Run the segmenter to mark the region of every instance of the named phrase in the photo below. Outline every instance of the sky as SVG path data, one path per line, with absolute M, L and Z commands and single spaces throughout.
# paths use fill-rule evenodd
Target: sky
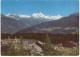
M 4 14 L 5 15 L 9 13 L 16 14 L 28 15 L 32 15 L 34 13 L 40 13 L 40 12 L 46 15 L 54 16 L 59 15 L 63 16 L 67 16 L 74 13 L 78 13 L 79 11 L 79 1 L 1 1 L 1 14 Z

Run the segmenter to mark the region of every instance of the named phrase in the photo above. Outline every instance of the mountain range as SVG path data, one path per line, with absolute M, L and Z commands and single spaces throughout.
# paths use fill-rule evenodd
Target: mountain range
M 45 18 L 50 16 L 45 16 L 44 14 L 40 13 L 35 13 L 31 16 L 27 15 L 23 15 L 11 14 L 10 13 L 6 15 L 1 14 L 1 33 L 6 34 L 4 33 L 12 34 L 16 32 L 29 27 L 35 25 L 42 23 L 42 22 L 51 21 L 53 19 Z M 62 18 L 59 16 L 59 18 L 56 16 L 54 16 L 56 19 Z M 58 18 L 56 18 L 56 17 L 57 17 Z
M 22 15 L 10 14 L 10 13 L 6 15 L 7 17 L 15 19 L 25 23 L 25 24 L 29 24 L 27 25 L 31 26 L 42 23 L 43 22 L 55 20 L 57 20 L 63 17 L 59 15 L 55 16 L 47 16 L 40 12 L 41 13 L 34 13 L 30 16 L 31 15 Z
M 71 16 L 64 17 L 58 20 L 49 21 L 41 23 L 37 25 L 35 25 L 31 27 L 21 30 L 15 33 L 47 33 L 60 34 L 73 34 L 77 33 L 78 35 L 79 31 L 79 13 L 75 13 L 73 14 L 69 15 Z
M 5 34 L 9 33 L 7 34 L 12 34 L 25 28 L 30 27 L 28 25 L 24 24 L 24 23 L 19 21 L 12 18 L 6 17 L 5 15 L 1 14 L 1 33 Z
M 5 15 L 1 14 L 1 33 L 5 34 L 6 33 L 10 34 L 19 33 L 45 33 L 60 34 L 73 34 L 77 33 L 78 35 L 79 31 L 79 13 L 75 13 L 70 15 L 66 17 L 56 16 L 47 16 L 41 13 L 35 13 L 37 14 L 33 14 L 32 16 L 27 15 L 23 15 L 9 14 Z

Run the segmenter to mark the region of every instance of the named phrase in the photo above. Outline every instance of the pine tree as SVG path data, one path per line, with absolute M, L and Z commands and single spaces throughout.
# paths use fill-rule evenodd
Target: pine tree
M 48 35 L 46 35 L 46 38 L 45 43 L 46 43 L 45 47 L 49 48 L 53 48 L 53 44 L 52 44 L 50 39 Z
M 48 35 L 46 35 L 45 45 L 43 49 L 44 55 L 50 56 L 57 55 L 61 55 L 61 52 L 58 51 L 53 48 L 54 47 Z

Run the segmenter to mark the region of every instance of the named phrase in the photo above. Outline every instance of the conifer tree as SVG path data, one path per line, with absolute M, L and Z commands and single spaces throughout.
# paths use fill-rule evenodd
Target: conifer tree
M 43 47 L 43 51 L 44 55 L 50 56 L 57 55 L 61 55 L 61 52 L 58 51 L 54 49 L 54 47 L 48 35 L 46 35 L 45 44 L 44 49 Z

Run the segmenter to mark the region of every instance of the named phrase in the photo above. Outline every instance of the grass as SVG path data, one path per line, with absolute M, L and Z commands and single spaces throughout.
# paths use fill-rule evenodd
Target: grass
M 70 48 L 64 48 L 63 53 L 62 51 L 62 56 L 78 56 L 79 54 L 79 49 L 77 48 L 78 49 Z
M 42 31 L 52 31 L 56 29 L 61 29 L 61 27 L 53 27 L 51 28 L 46 28 L 48 29 L 44 28 L 45 29 L 39 29 Z

